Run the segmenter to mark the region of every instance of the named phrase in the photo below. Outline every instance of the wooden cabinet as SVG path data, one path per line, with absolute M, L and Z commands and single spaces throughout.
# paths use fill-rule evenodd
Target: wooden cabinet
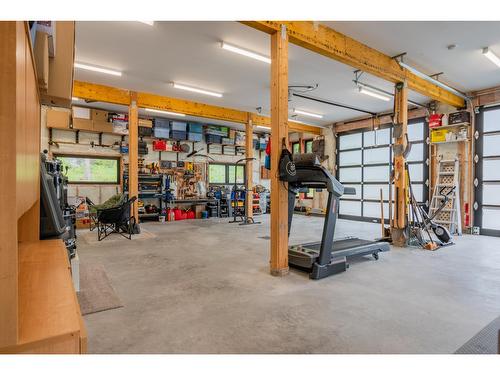
M 0 350 L 4 353 L 63 353 L 72 354 L 85 353 L 87 345 L 87 336 L 72 281 L 70 267 L 65 247 L 62 240 L 45 240 L 19 243 L 19 290 L 18 303 L 19 309 L 18 344 Z

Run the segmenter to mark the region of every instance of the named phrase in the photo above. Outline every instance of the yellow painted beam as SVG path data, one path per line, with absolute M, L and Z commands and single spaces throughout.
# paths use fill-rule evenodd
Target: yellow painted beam
M 247 124 L 248 112 L 217 106 L 200 103 L 187 100 L 169 97 L 149 93 L 137 92 L 137 105 L 141 108 L 149 108 L 174 112 L 183 113 L 187 115 L 210 119 L 221 120 L 242 124 Z M 130 105 L 130 91 L 128 90 L 92 83 L 78 81 L 74 81 L 73 96 L 83 99 L 122 105 Z M 290 131 L 306 132 L 319 135 L 322 132 L 320 128 L 292 121 L 288 123 Z M 271 122 L 270 118 L 252 113 L 251 117 L 255 126 L 270 126 Z
M 241 21 L 246 25 L 270 34 L 278 32 L 281 24 L 286 24 L 290 42 L 350 66 L 394 83 L 406 81 L 409 89 L 443 103 L 459 108 L 465 107 L 465 103 L 462 98 L 443 89 L 436 85 L 426 81 L 405 69 L 400 67 L 398 63 L 389 56 L 382 53 L 326 26 L 307 21 Z

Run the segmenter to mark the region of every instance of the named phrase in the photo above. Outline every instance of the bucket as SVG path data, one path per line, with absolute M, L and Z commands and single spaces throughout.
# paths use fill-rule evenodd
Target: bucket
M 208 211 L 202 211 L 201 214 L 201 218 L 204 219 L 208 219 Z

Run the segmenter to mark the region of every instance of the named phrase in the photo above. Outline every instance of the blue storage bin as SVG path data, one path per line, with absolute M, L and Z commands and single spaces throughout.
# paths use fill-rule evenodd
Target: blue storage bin
M 174 131 L 186 132 L 187 130 L 187 123 L 183 122 L 176 121 L 172 121 L 171 124 L 171 130 Z
M 155 118 L 154 122 L 155 128 L 159 128 L 170 129 L 170 120 L 162 118 Z
M 189 141 L 200 142 L 202 141 L 203 137 L 202 133 L 197 133 L 189 132 L 188 135 L 188 139 Z
M 222 136 L 218 135 L 208 134 L 206 134 L 206 143 L 210 143 L 221 144 L 222 142 Z
M 172 130 L 171 134 L 171 138 L 177 140 L 186 140 L 187 138 L 187 132 L 183 131 L 180 131 Z
M 189 123 L 188 125 L 188 129 L 190 133 L 203 133 L 203 125 L 198 123 Z
M 169 139 L 170 137 L 170 130 L 167 128 L 156 127 L 156 124 L 155 127 L 153 130 L 154 137 L 157 138 Z

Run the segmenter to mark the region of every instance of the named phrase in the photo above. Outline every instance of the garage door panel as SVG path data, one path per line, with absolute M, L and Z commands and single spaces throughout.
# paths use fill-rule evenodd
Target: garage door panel
M 345 151 L 339 152 L 339 166 L 360 165 L 362 164 L 362 151 L 360 150 L 357 150 L 353 151 Z
M 354 201 L 340 200 L 339 207 L 339 214 L 344 215 L 357 216 L 361 216 L 361 202 L 357 201 Z
M 362 146 L 362 134 L 360 133 L 355 133 L 353 134 L 349 134 L 340 136 L 339 139 L 339 150 L 343 150 L 357 148 L 361 148 Z
M 374 148 L 364 149 L 363 152 L 363 161 L 365 165 L 374 164 L 388 163 L 390 159 L 390 148 L 388 147 L 382 147 L 380 148 Z
M 363 175 L 364 181 L 369 182 L 387 182 L 388 184 L 389 178 L 389 167 L 387 166 L 374 166 L 372 167 L 364 167 L 363 170 Z
M 361 167 L 357 167 L 351 168 L 346 167 L 342 168 L 339 168 L 339 178 L 340 182 L 361 182 Z

